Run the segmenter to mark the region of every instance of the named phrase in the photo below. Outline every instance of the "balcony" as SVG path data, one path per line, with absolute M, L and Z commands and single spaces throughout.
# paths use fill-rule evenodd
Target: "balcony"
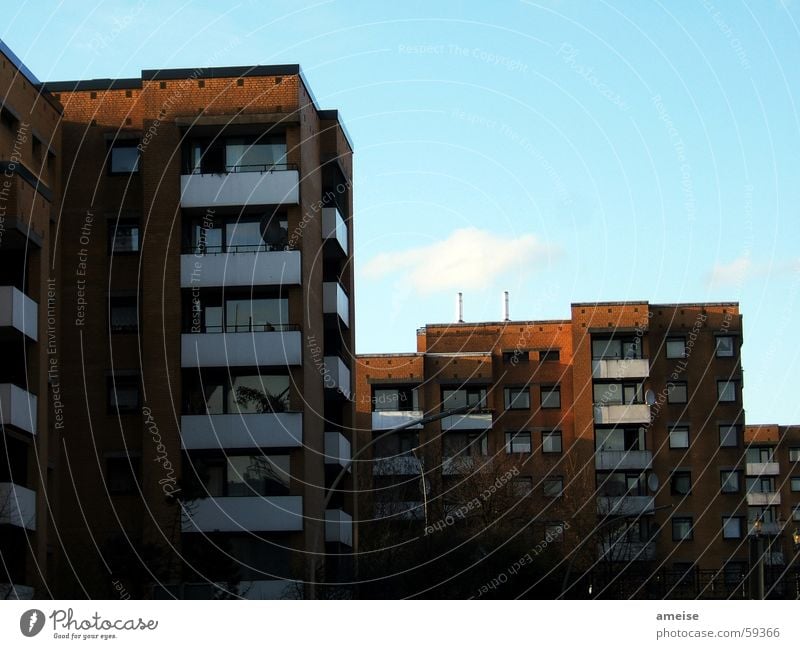
M 265 497 L 255 496 L 253 497 L 213 497 L 198 499 L 185 507 L 182 519 L 182 532 L 287 532 L 303 530 L 303 498 L 299 496 L 287 496 Z
M 32 490 L 10 482 L 0 482 L 0 526 L 5 524 L 27 529 L 32 531 L 36 531 L 36 492 Z
M 770 566 L 785 566 L 785 557 L 783 551 L 767 551 L 764 556 L 765 565 Z
M 624 379 L 645 378 L 649 377 L 649 359 L 601 359 L 592 361 L 592 375 L 593 379 Z
M 181 254 L 181 288 L 260 286 L 274 285 L 278 286 L 301 285 L 301 252 L 294 250 L 284 251 L 231 252 L 222 252 L 214 254 Z
M 279 580 L 243 580 L 238 583 L 237 588 L 239 597 L 249 600 L 271 600 L 302 599 L 303 587 L 302 582 L 291 580 Z
M 33 341 L 38 341 L 38 307 L 37 303 L 15 287 L 11 286 L 0 286 L 0 332 L 7 331 L 11 333 L 16 332 L 24 334 L 27 338 Z
M 603 542 L 598 545 L 598 559 L 606 561 L 617 562 L 640 561 L 651 561 L 655 560 L 656 552 L 656 547 L 654 542 L 645 543 L 643 542 L 630 542 L 623 540 L 613 542 Z
M 325 511 L 325 541 L 339 543 L 349 546 L 353 546 L 353 528 L 352 517 L 341 509 L 334 509 Z
M 264 448 L 285 447 L 294 448 L 301 447 L 303 442 L 303 413 L 291 413 L 258 413 L 234 414 L 186 415 L 181 417 L 181 446 L 185 450 L 231 448 Z
M 475 461 L 472 456 L 461 455 L 457 456 L 444 458 L 442 464 L 442 475 L 459 475 L 470 474 L 475 468 Z
M 446 417 L 441 420 L 441 427 L 442 431 L 453 430 L 486 430 L 492 427 L 492 413 L 471 413 L 469 414 L 453 415 Z
M 36 396 L 13 384 L 0 384 L 0 423 L 4 427 L 8 426 L 35 435 L 37 431 L 37 411 L 38 401 Z
M 337 390 L 349 400 L 351 395 L 351 378 L 350 371 L 339 356 L 324 356 L 325 371 L 324 378 L 324 388 L 331 389 Z
M 781 494 L 778 492 L 751 492 L 747 494 L 747 502 L 748 506 L 761 506 L 766 507 L 777 506 L 781 504 Z
M 323 282 L 323 313 L 327 314 L 338 315 L 345 326 L 349 327 L 349 299 L 343 288 L 339 282 Z
M 185 334 L 181 335 L 181 361 L 182 367 L 283 366 L 288 365 L 298 365 L 302 364 L 301 335 L 299 331 L 255 331 L 236 333 L 207 333 Z
M 374 513 L 375 519 L 383 519 L 390 518 L 398 520 L 424 520 L 425 516 L 424 506 L 422 502 L 418 501 L 393 501 L 391 502 L 376 502 L 374 508 Z
M 415 410 L 403 411 L 394 411 L 387 410 L 383 411 L 372 411 L 372 430 L 388 430 L 411 422 L 423 418 L 424 415 L 422 411 Z M 422 428 L 422 424 L 414 424 L 408 429 L 417 429 Z
M 341 253 L 346 256 L 348 253 L 348 233 L 347 226 L 338 209 L 334 207 L 328 207 L 322 209 L 322 235 L 324 240 L 331 243 L 338 248 Z
M 776 536 L 780 534 L 782 530 L 782 526 L 780 522 L 762 522 L 761 527 L 760 534 L 766 536 Z M 749 531 L 749 535 L 757 535 L 754 524 L 754 521 L 748 521 Z
M 649 423 L 650 419 L 650 406 L 643 404 L 617 404 L 613 405 L 594 405 L 594 423 L 599 424 Z
M 595 470 L 606 471 L 640 470 L 652 468 L 652 451 L 602 451 L 596 451 L 595 458 Z
M 324 432 L 324 444 L 325 464 L 338 466 L 350 470 L 351 450 L 351 443 L 339 432 Z
M 383 458 L 375 458 L 373 462 L 373 475 L 382 476 L 420 475 L 420 463 L 418 459 L 411 455 L 407 456 L 399 456 Z
M 299 172 L 295 169 L 287 169 L 284 165 L 264 171 L 244 171 L 233 173 L 186 174 L 181 176 L 181 208 L 191 208 L 260 205 L 295 204 L 299 203 Z
M 775 476 L 779 475 L 780 469 L 779 463 L 775 462 L 761 463 L 752 463 L 748 462 L 746 465 L 746 475 L 750 477 L 767 476 Z
M 654 511 L 654 498 L 647 496 L 620 496 L 616 497 L 606 496 L 597 497 L 597 513 L 603 515 L 628 516 L 639 516 L 645 514 L 652 514 Z

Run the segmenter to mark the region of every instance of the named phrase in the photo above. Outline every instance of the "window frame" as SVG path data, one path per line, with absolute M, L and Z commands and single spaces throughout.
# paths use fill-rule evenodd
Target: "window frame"
M 134 414 L 140 411 L 142 404 L 141 376 L 137 374 L 119 374 L 107 376 L 106 385 L 106 398 L 107 414 L 112 415 L 120 414 L 120 416 Z M 120 386 L 125 387 L 135 387 L 136 391 L 136 405 L 124 408 L 120 408 L 115 395 L 118 395 Z
M 800 447 L 789 447 L 788 454 L 789 462 L 794 463 L 800 462 Z M 794 458 L 792 457 L 794 453 Z
M 688 404 L 688 381 L 671 381 L 667 383 L 667 403 L 671 405 L 683 405 Z M 684 399 L 681 401 L 673 400 L 673 390 L 682 386 L 685 392 Z M 673 389 L 668 386 L 673 386 Z
M 745 536 L 745 532 L 747 528 L 745 524 L 745 517 L 736 515 L 722 516 L 722 536 L 723 540 L 740 540 Z M 737 536 L 731 536 L 726 534 L 726 521 L 737 521 L 739 527 Z
M 790 491 L 795 493 L 800 492 L 800 476 L 790 476 Z
M 554 500 L 562 497 L 564 489 L 564 476 L 552 476 L 546 478 L 542 481 L 543 497 Z M 557 484 L 558 488 L 557 493 L 548 493 L 548 485 L 552 486 L 553 484 Z
M 128 255 L 139 254 L 141 247 L 141 226 L 138 218 L 120 218 L 117 220 L 110 219 L 107 223 L 108 232 L 107 233 L 107 252 L 108 256 L 119 255 Z M 134 249 L 125 249 L 115 250 L 115 242 L 121 227 L 135 227 L 136 231 L 136 245 Z
M 720 469 L 720 494 L 741 494 L 743 483 L 742 479 L 743 471 L 739 469 Z M 726 474 L 735 475 L 737 482 L 737 488 L 734 490 L 724 488 L 728 481 L 725 478 Z
M 718 424 L 718 442 L 719 448 L 740 448 L 741 444 L 741 426 L 737 424 Z M 723 440 L 728 438 L 728 433 L 732 428 L 735 432 L 735 437 L 736 439 L 735 444 L 723 444 Z M 728 430 L 727 431 L 724 439 L 722 432 L 723 428 Z
M 669 448 L 679 450 L 688 449 L 691 443 L 690 432 L 690 427 L 687 425 L 678 424 L 680 425 L 674 425 L 669 427 L 668 432 L 668 440 Z M 682 429 L 686 431 L 686 446 L 681 446 L 673 445 L 673 440 L 672 435 L 673 431 L 677 430 Z
M 560 362 L 560 348 L 552 348 L 545 350 L 540 350 L 539 355 L 539 362 Z
M 551 385 L 540 385 L 540 409 L 555 410 L 561 409 L 561 395 L 560 384 L 555 384 Z M 552 396 L 554 393 L 558 398 L 558 405 L 545 405 L 545 394 Z
M 138 175 L 141 170 L 141 152 L 139 149 L 139 140 L 117 140 L 109 143 L 108 151 L 107 176 L 123 176 Z M 118 171 L 114 170 L 114 149 L 134 149 L 136 152 L 136 157 L 135 168 L 131 170 L 126 170 Z
M 550 430 L 542 430 L 542 454 L 557 455 L 563 454 L 563 433 L 561 429 L 554 429 Z M 547 450 L 545 446 L 545 440 L 557 439 L 558 443 L 558 450 Z
M 509 386 L 504 388 L 504 406 L 505 410 L 518 411 L 530 410 L 531 401 L 530 394 L 530 386 Z M 513 405 L 523 395 L 527 397 L 527 405 L 521 406 Z M 512 396 L 516 393 L 516 397 Z
M 671 519 L 671 533 L 673 542 L 678 542 L 693 541 L 693 516 L 673 516 Z M 676 537 L 676 522 L 681 522 L 683 523 L 688 522 L 689 526 L 688 534 L 680 537 Z
M 673 335 L 665 337 L 665 352 L 666 358 L 671 360 L 680 359 L 684 359 L 687 357 L 686 348 L 686 335 L 677 336 Z M 680 342 L 684 348 L 680 355 L 672 355 L 670 352 L 670 343 Z
M 126 334 L 137 333 L 139 330 L 139 318 L 140 312 L 138 298 L 136 295 L 110 295 L 108 299 L 109 300 L 108 311 L 108 327 L 111 334 Z M 119 302 L 126 301 L 132 302 L 135 308 L 136 314 L 136 323 L 130 327 L 120 326 L 114 327 L 114 310 L 115 306 L 119 307 L 119 304 L 114 305 L 115 301 Z
M 715 337 L 715 358 L 735 358 L 735 336 L 728 334 L 716 334 Z M 720 354 L 720 350 L 719 343 L 720 339 L 729 339 L 731 342 L 731 349 L 730 354 Z
M 717 388 L 717 399 L 718 403 L 736 403 L 738 400 L 738 381 L 735 379 L 716 380 Z M 722 399 L 724 389 L 730 386 L 732 390 L 732 399 Z M 722 386 L 726 386 L 723 389 Z
M 505 431 L 505 444 L 504 448 L 507 455 L 522 454 L 532 454 L 532 444 L 531 433 L 528 431 L 522 430 L 524 431 Z M 527 435 L 528 441 L 527 445 L 529 449 L 520 451 L 514 450 L 514 444 L 516 437 Z
M 678 496 L 687 496 L 692 494 L 692 480 L 691 471 L 683 470 L 675 470 L 670 473 L 670 494 Z M 684 492 L 678 491 L 676 488 L 675 483 L 676 478 L 688 478 L 688 489 Z

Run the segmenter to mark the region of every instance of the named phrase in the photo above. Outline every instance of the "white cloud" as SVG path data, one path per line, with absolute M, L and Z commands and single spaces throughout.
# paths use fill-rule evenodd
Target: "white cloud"
M 403 284 L 422 294 L 428 294 L 457 288 L 483 289 L 489 287 L 497 277 L 511 270 L 522 272 L 544 267 L 560 254 L 559 247 L 541 241 L 532 234 L 504 237 L 473 227 L 454 230 L 447 239 L 427 245 L 396 252 L 378 254 L 366 263 L 363 269 L 364 277 L 377 278 L 390 274 L 398 274 Z
M 770 264 L 766 263 L 754 263 L 749 254 L 745 254 L 726 264 L 716 264 L 710 272 L 708 282 L 711 287 L 732 286 L 739 286 L 754 278 L 759 277 L 778 279 L 794 274 L 800 273 L 800 259 L 794 259 Z

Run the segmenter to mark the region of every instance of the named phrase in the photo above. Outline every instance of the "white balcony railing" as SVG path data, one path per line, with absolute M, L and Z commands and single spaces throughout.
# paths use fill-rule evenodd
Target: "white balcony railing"
M 646 404 L 616 404 L 612 405 L 594 405 L 594 420 L 596 424 L 644 423 L 650 422 L 650 406 Z
M 592 361 L 592 377 L 595 379 L 614 379 L 645 378 L 649 376 L 650 371 L 648 359 L 601 359 Z
M 353 524 L 352 517 L 341 509 L 330 509 L 325 511 L 325 541 L 341 543 L 348 546 L 353 546 Z
M 234 173 L 185 174 L 181 176 L 181 208 L 262 205 L 295 204 L 299 203 L 299 174 L 297 170 L 282 170 L 249 171 Z
M 201 449 L 271 448 L 280 447 L 297 448 L 303 445 L 303 414 L 297 412 L 287 413 L 214 414 L 208 415 L 185 415 L 181 417 L 181 447 L 188 450 Z
M 324 432 L 324 444 L 325 464 L 338 466 L 350 470 L 351 460 L 351 445 L 347 438 L 339 432 Z
M 323 379 L 325 388 L 338 390 L 345 398 L 350 399 L 351 393 L 351 377 L 350 370 L 339 356 L 324 356 L 325 374 Z
M 632 516 L 637 516 L 645 514 L 650 514 L 654 512 L 654 498 L 649 496 L 620 496 L 616 497 L 606 496 L 597 497 L 597 513 L 603 515 Z
M 422 411 L 415 410 L 405 411 L 393 411 L 385 410 L 381 411 L 372 411 L 372 430 L 388 430 L 421 419 L 424 415 Z M 411 429 L 423 428 L 421 424 L 415 424 L 408 427 Z
M 348 255 L 348 234 L 347 225 L 336 207 L 327 207 L 322 210 L 323 239 L 336 242 L 344 254 Z
M 301 335 L 299 331 L 253 331 L 255 332 L 182 334 L 181 339 L 181 355 L 182 367 L 274 366 L 297 365 L 302 364 Z
M 23 334 L 33 341 L 38 341 L 38 304 L 14 286 L 0 286 L 0 328 L 12 328 Z
M 38 400 L 36 396 L 13 384 L 0 384 L 0 422 L 4 426 L 11 426 L 34 435 L 37 431 L 37 414 Z
M 780 471 L 780 466 L 778 462 L 758 463 L 752 463 L 748 462 L 746 465 L 746 475 L 755 477 L 762 476 L 778 476 Z
M 406 456 L 400 456 L 374 459 L 373 464 L 373 475 L 386 476 L 417 475 L 420 474 L 420 463 L 418 459 L 411 455 Z
M 36 530 L 36 492 L 23 486 L 8 482 L 0 482 L 0 525 L 6 524 L 31 530 Z
M 337 315 L 348 328 L 349 326 L 349 299 L 343 288 L 339 282 L 323 282 L 323 313 Z
M 273 286 L 301 285 L 301 252 L 296 250 L 289 251 L 253 252 L 225 252 L 214 254 L 181 254 L 181 288 Z
M 441 419 L 441 427 L 442 431 L 453 430 L 486 430 L 492 427 L 492 413 L 473 413 L 469 414 L 452 415 Z
M 595 464 L 596 470 L 608 471 L 637 470 L 650 469 L 652 466 L 652 451 L 596 451 L 595 460 Z
M 747 494 L 747 502 L 748 506 L 758 506 L 769 507 L 781 505 L 781 494 L 778 492 L 751 492 Z
M 211 497 L 199 499 L 185 505 L 182 523 L 182 532 L 282 532 L 303 530 L 303 496 L 284 496 L 266 497 L 254 496 L 252 497 Z

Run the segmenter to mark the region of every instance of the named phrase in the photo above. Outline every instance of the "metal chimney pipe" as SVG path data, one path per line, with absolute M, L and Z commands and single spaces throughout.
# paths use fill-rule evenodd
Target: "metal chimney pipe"
M 504 290 L 503 311 L 504 317 L 504 321 L 508 322 L 510 320 L 509 311 L 509 292 Z
M 462 293 L 458 291 L 457 300 L 457 307 L 458 323 L 464 323 L 463 316 L 463 300 Z

